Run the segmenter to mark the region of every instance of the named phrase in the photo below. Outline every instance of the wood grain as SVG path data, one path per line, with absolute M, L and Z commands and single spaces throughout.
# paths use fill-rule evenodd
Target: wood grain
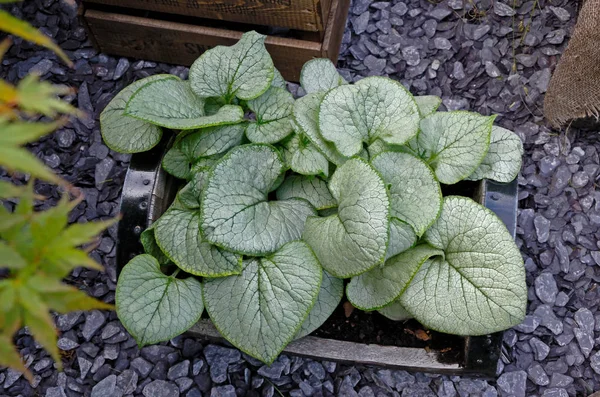
M 242 32 L 238 31 L 161 20 L 92 9 L 87 9 L 83 14 L 84 24 L 91 33 L 92 40 L 100 50 L 105 53 L 175 64 L 190 66 L 203 52 L 218 45 L 233 45 L 241 38 Z M 298 81 L 301 68 L 306 61 L 319 57 L 328 57 L 336 64 L 350 0 L 333 0 L 331 4 L 332 9 L 322 42 L 282 37 L 268 36 L 265 44 L 276 66 L 287 81 Z
M 93 3 L 174 14 L 260 25 L 273 26 L 309 31 L 323 31 L 329 16 L 330 0 L 83 0 L 88 4 Z
M 370 345 L 308 336 L 292 342 L 284 349 L 284 353 L 322 360 L 326 360 L 354 364 L 375 365 L 408 370 L 453 374 L 461 373 L 461 368 L 458 363 L 452 364 L 439 363 L 435 353 L 418 348 L 407 348 L 391 346 Z M 224 340 L 209 320 L 201 320 L 188 331 L 190 335 L 213 341 L 220 341 Z

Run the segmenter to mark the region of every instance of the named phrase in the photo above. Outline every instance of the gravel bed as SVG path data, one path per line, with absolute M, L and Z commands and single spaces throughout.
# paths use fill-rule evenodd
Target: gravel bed
M 595 131 L 551 131 L 542 119 L 541 108 L 551 73 L 568 41 L 577 11 L 577 2 L 537 0 L 501 0 L 428 0 L 382 1 L 354 0 L 343 41 L 339 71 L 351 81 L 369 75 L 388 75 L 402 81 L 415 94 L 441 95 L 445 109 L 498 113 L 497 124 L 516 131 L 525 143 L 526 152 L 521 176 L 517 242 L 526 261 L 529 296 L 528 315 L 522 324 L 506 332 L 497 382 L 313 361 L 282 355 L 270 368 L 230 347 L 203 343 L 181 336 L 166 343 L 139 349 L 118 321 L 115 312 L 73 313 L 56 317 L 66 370 L 58 373 L 49 357 L 24 329 L 18 333 L 17 343 L 36 379 L 33 387 L 13 370 L 0 370 L 0 396 L 128 396 L 163 397 L 181 396 L 405 396 L 542 396 L 547 397 L 584 396 L 600 388 L 600 352 L 594 348 L 600 340 L 599 290 L 600 272 L 600 195 L 595 189 L 600 169 L 600 142 Z M 97 115 L 119 90 L 134 80 L 165 71 L 187 78 L 187 68 L 97 54 L 77 20 L 74 0 L 32 0 L 16 6 L 4 6 L 16 15 L 32 22 L 59 43 L 76 63 L 72 71 L 49 52 L 17 39 L 2 64 L 0 75 L 14 82 L 33 70 L 52 82 L 79 87 L 72 101 L 91 115 L 87 120 L 76 121 L 33 146 L 33 151 L 64 177 L 82 189 L 86 197 L 70 217 L 74 223 L 117 215 L 120 193 L 129 157 L 110 151 L 101 141 Z M 116 228 L 111 228 L 91 255 L 107 267 L 106 273 L 77 269 L 68 280 L 107 302 L 114 302 Z M 59 196 L 54 186 L 39 184 L 38 192 L 55 200 Z

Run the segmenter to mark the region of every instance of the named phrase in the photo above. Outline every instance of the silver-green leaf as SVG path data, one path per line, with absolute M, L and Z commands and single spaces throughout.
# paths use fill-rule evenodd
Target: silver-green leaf
M 329 175 L 329 162 L 321 152 L 303 135 L 295 134 L 286 143 L 284 153 L 286 162 L 293 171 L 303 175 L 323 175 L 326 179 Z
M 326 182 L 317 177 L 310 177 L 299 175 L 293 175 L 286 178 L 282 185 L 276 190 L 277 200 L 284 200 L 292 198 L 299 198 L 304 199 L 311 203 L 315 209 L 320 210 L 336 207 L 337 203 L 329 191 Z
M 203 53 L 191 66 L 189 76 L 192 90 L 199 96 L 204 98 L 213 97 L 222 97 L 229 103 L 235 97 L 244 100 L 254 99 L 264 93 L 269 87 L 274 77 L 274 68 L 272 60 L 264 45 L 266 36 L 251 31 L 244 34 L 238 42 L 231 47 L 218 46 Z
M 324 269 L 336 277 L 347 278 L 364 272 L 382 263 L 387 252 L 389 220 L 389 199 L 384 183 L 376 171 L 367 163 L 359 159 L 351 159 L 337 169 L 329 183 L 329 189 L 338 204 L 338 213 L 325 218 L 309 217 L 306 222 L 303 238 L 313 249 Z
M 452 196 L 445 198 L 442 212 L 438 220 L 425 234 L 425 238 L 431 246 L 445 251 L 445 256 L 438 256 L 425 261 L 400 299 L 400 303 L 424 325 L 432 329 L 442 332 L 460 335 L 483 335 L 509 328 L 520 323 L 524 319 L 527 302 L 527 291 L 523 261 L 519 250 L 502 221 L 490 210 L 465 197 Z
M 344 290 L 344 283 L 342 279 L 336 278 L 323 270 L 323 277 L 319 293 L 316 301 L 308 316 L 302 324 L 300 329 L 294 338 L 298 339 L 308 335 L 320 327 L 331 315 L 339 304 L 343 296 Z
M 205 101 L 191 90 L 189 82 L 176 79 L 166 79 L 150 82 L 139 89 L 131 98 L 127 104 L 125 111 L 126 115 L 163 127 L 179 130 L 188 130 L 213 126 L 238 123 L 243 120 L 244 114 L 242 107 L 231 105 L 224 105 L 213 115 L 205 115 Z
M 200 157 L 207 157 L 223 153 L 236 146 L 240 145 L 243 139 L 245 124 L 235 124 L 233 125 L 227 125 L 204 128 L 193 132 L 180 139 L 175 146 L 177 147 L 191 159 L 196 159 Z
M 281 74 L 278 69 L 274 68 L 274 76 L 272 81 L 271 84 L 272 87 L 276 87 L 284 89 L 287 89 L 287 85 L 285 80 Z
M 400 304 L 398 300 L 397 300 L 389 304 L 378 310 L 379 313 L 391 320 L 395 321 L 399 321 L 408 320 L 414 317 Z
M 191 176 L 190 169 L 192 160 L 188 157 L 186 153 L 182 152 L 179 148 L 175 147 L 171 147 L 167 152 L 163 158 L 162 162 L 162 166 L 165 171 L 174 176 L 181 179 L 187 179 Z
M 258 143 L 275 143 L 290 135 L 293 131 L 291 122 L 291 118 L 294 101 L 292 94 L 283 89 L 275 87 L 270 87 L 265 93 L 257 98 L 247 102 L 248 107 L 255 113 L 256 120 L 248 123 L 246 130 L 246 136 L 251 142 Z
M 286 244 L 270 256 L 245 260 L 243 264 L 243 270 L 240 275 L 204 281 L 204 297 L 207 310 L 212 321 L 221 334 L 230 342 L 244 352 L 268 364 L 272 363 L 287 344 L 296 334 L 316 301 L 321 282 L 321 271 L 318 261 L 308 246 L 303 241 L 294 241 Z
M 221 277 L 234 274 L 239 274 L 241 270 L 241 256 L 232 253 L 221 249 L 205 241 L 201 233 L 199 222 L 199 215 L 197 211 L 187 210 L 171 209 L 160 217 L 155 226 L 155 234 L 156 242 L 164 253 L 180 268 L 190 274 L 207 277 Z
M 413 97 L 418 107 L 421 117 L 424 117 L 430 114 L 435 112 L 442 103 L 442 99 L 434 95 L 426 95 L 424 96 L 415 96 Z
M 129 100 L 125 109 L 125 115 L 137 118 L 150 123 L 170 128 L 179 129 L 179 124 L 187 121 L 205 116 L 204 109 L 205 103 L 203 99 L 197 96 L 191 91 L 189 82 L 176 79 L 160 79 L 146 84 L 136 91 Z
M 330 90 L 346 83 L 346 82 L 339 74 L 334 64 L 327 58 L 318 58 L 308 61 L 303 65 L 300 76 L 300 84 L 306 93 L 322 92 L 326 92 Z
M 161 265 L 167 264 L 170 260 L 162 251 L 156 242 L 154 231 L 155 225 L 154 223 L 141 233 L 140 238 L 141 243 L 144 248 L 144 252 L 156 258 Z
M 343 164 L 347 159 L 338 152 L 334 144 L 325 140 L 320 133 L 318 119 L 319 111 L 319 107 L 325 93 L 312 93 L 296 100 L 294 106 L 293 113 L 295 122 L 298 127 L 327 159 L 338 166 Z
M 137 81 L 131 84 L 119 92 L 106 107 L 100 115 L 100 124 L 102 136 L 105 143 L 108 147 L 118 152 L 125 153 L 135 153 L 149 150 L 155 146 L 160 140 L 162 136 L 162 131 L 160 127 L 138 119 L 124 115 L 125 108 L 132 95 L 139 89 L 150 82 L 167 79 L 178 81 L 177 76 L 162 74 L 148 77 Z
M 191 277 L 184 279 L 178 279 L 174 277 L 165 275 L 161 272 L 159 263 L 150 255 L 144 254 L 134 257 L 123 269 L 119 277 L 115 298 L 118 317 L 126 329 L 136 340 L 140 346 L 166 341 L 184 332 L 198 321 L 204 309 L 202 297 L 202 287 L 199 281 Z
M 491 132 L 491 137 L 489 150 L 478 168 L 466 179 L 471 180 L 478 180 L 486 178 L 505 183 L 510 182 L 516 178 L 521 167 L 521 161 L 523 154 L 523 145 L 521 139 L 514 133 L 501 127 L 493 126 Z
M 235 147 L 213 167 L 203 194 L 201 226 L 207 240 L 231 251 L 247 255 L 262 255 L 274 252 L 286 243 L 300 238 L 307 216 L 316 215 L 316 211 L 307 201 L 300 199 L 292 199 L 277 201 L 268 201 L 268 193 L 281 174 L 285 171 L 285 165 L 276 149 L 267 145 L 252 144 Z
M 352 278 L 346 289 L 347 296 L 352 305 L 362 310 L 374 310 L 386 306 L 396 299 L 406 290 L 415 274 L 420 268 L 425 261 L 433 256 L 443 255 L 443 251 L 432 247 L 426 244 L 422 244 L 397 255 L 386 261 L 384 266 L 375 268 Z
M 383 152 L 372 159 L 371 164 L 378 171 L 389 188 L 391 207 L 391 215 L 410 224 L 414 229 L 419 238 L 440 214 L 442 203 L 442 194 L 440 185 L 437 181 L 433 172 L 425 162 L 407 153 L 393 152 Z
M 412 227 L 408 224 L 402 221 L 397 218 L 391 217 L 390 220 L 389 242 L 386 254 L 386 261 L 390 258 L 414 246 L 417 241 L 417 237 Z
M 378 138 L 389 144 L 402 145 L 417 134 L 419 127 L 419 121 L 420 117 L 417 105 L 412 96 L 401 84 L 391 79 L 379 77 L 370 77 L 362 80 L 353 85 L 344 85 L 330 91 L 324 98 L 321 104 L 318 118 L 320 131 L 325 139 L 334 143 L 337 150 L 343 155 L 347 157 L 359 154 L 363 148 L 363 143 L 371 144 Z
M 460 111 L 442 112 L 434 113 L 421 120 L 417 142 L 418 150 L 433 169 L 439 182 L 446 184 L 454 184 L 472 174 L 482 161 L 488 150 L 492 125 L 495 116 L 483 116 L 476 113 Z
M 193 174 L 190 181 L 178 192 L 177 196 L 181 204 L 183 204 L 186 208 L 191 209 L 196 209 L 200 207 L 201 199 L 201 194 L 205 183 L 208 177 L 208 169 L 203 169 Z

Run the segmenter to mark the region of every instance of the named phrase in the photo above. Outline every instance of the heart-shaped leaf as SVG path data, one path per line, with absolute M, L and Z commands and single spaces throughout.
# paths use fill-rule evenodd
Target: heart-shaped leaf
M 424 117 L 430 114 L 435 112 L 442 103 L 442 99 L 434 95 L 426 95 L 424 96 L 415 96 L 413 97 L 418 107 L 421 117 Z
M 171 147 L 167 152 L 163 158 L 162 163 L 162 167 L 165 171 L 174 176 L 181 179 L 187 179 L 191 177 L 190 166 L 191 168 L 191 161 L 186 154 L 176 147 Z
M 373 310 L 381 308 L 389 304 L 399 297 L 407 288 L 415 274 L 420 268 L 425 261 L 433 256 L 443 255 L 443 251 L 432 247 L 426 244 L 422 244 L 397 255 L 386 261 L 384 266 L 375 268 L 352 278 L 346 289 L 347 296 L 352 305 L 362 310 Z
M 163 79 L 147 83 L 135 92 L 127 104 L 125 110 L 125 115 L 133 117 L 153 124 L 172 129 L 187 130 L 213 126 L 238 123 L 243 120 L 244 114 L 242 107 L 231 105 L 224 105 L 214 115 L 206 116 L 205 111 L 205 100 L 199 97 L 191 90 L 189 82 L 176 79 Z
M 386 256 L 386 261 L 390 258 L 412 247 L 417 241 L 417 237 L 412 227 L 406 223 L 398 219 L 399 218 L 390 217 L 390 222 L 389 241 Z
M 207 168 L 200 170 L 194 174 L 189 182 L 179 191 L 177 195 L 179 202 L 189 209 L 196 209 L 200 207 L 202 191 L 208 178 L 209 170 L 210 169 Z
M 337 206 L 337 202 L 330 193 L 326 182 L 316 177 L 309 177 L 298 175 L 294 175 L 286 178 L 282 184 L 277 190 L 276 194 L 278 200 L 284 200 L 292 198 L 299 198 L 304 199 L 311 203 L 314 208 L 318 210 L 322 210 L 328 208 L 332 208 Z
M 327 58 L 318 58 L 308 61 L 303 65 L 300 76 L 300 84 L 306 93 L 322 92 L 326 92 L 341 85 L 346 84 L 346 82 L 339 74 L 334 64 Z
M 433 172 L 425 162 L 407 153 L 391 152 L 383 152 L 372 159 L 371 164 L 380 174 L 384 182 L 389 188 L 391 207 L 391 215 L 410 224 L 414 229 L 417 236 L 421 236 L 425 231 L 438 217 L 442 207 L 442 192 Z
M 144 252 L 148 254 L 153 256 L 161 265 L 166 264 L 170 261 L 168 257 L 164 254 L 156 242 L 154 231 L 155 225 L 154 223 L 140 234 L 140 240 L 144 248 Z
M 294 101 L 293 96 L 287 91 L 283 89 L 275 87 L 271 87 L 262 95 L 257 98 L 247 102 L 248 106 L 256 115 L 256 120 L 249 123 L 246 129 L 246 136 L 251 142 L 258 143 L 275 143 L 285 138 L 293 132 L 291 118 Z
M 294 134 L 285 144 L 285 148 L 284 153 L 286 162 L 293 171 L 303 175 L 323 175 L 326 179 L 329 175 L 329 162 L 321 152 L 302 134 Z
M 322 274 L 318 261 L 308 246 L 303 241 L 294 241 L 286 244 L 273 254 L 267 257 L 247 259 L 243 263 L 243 270 L 240 275 L 208 280 L 204 280 L 204 297 L 207 310 L 212 321 L 221 334 L 230 342 L 241 350 L 268 364 L 272 363 L 278 355 L 298 331 L 316 301 L 320 288 Z
M 101 131 L 104 142 L 109 148 L 122 153 L 135 153 L 149 150 L 155 146 L 160 140 L 162 136 L 162 131 L 160 127 L 138 119 L 124 115 L 125 108 L 132 95 L 139 89 L 145 85 L 152 82 L 162 80 L 171 80 L 178 81 L 177 76 L 162 74 L 145 78 L 135 82 L 125 88 L 117 94 L 100 115 L 100 123 Z
M 336 148 L 342 155 L 349 157 L 359 154 L 363 148 L 363 143 L 371 144 L 378 138 L 390 144 L 402 145 L 418 133 L 420 116 L 416 103 L 409 92 L 398 82 L 383 77 L 368 77 L 353 85 L 344 85 L 330 91 L 324 98 L 320 106 L 319 117 L 319 128 L 322 135 L 325 139 L 334 143 Z
M 344 284 L 343 280 L 332 276 L 324 270 L 320 290 L 316 302 L 303 323 L 300 329 L 293 339 L 298 339 L 310 334 L 321 326 L 332 314 L 339 304 L 343 296 L 344 290 Z
M 509 328 L 520 323 L 525 315 L 527 300 L 527 291 L 523 261 L 519 250 L 502 221 L 490 210 L 465 197 L 451 196 L 445 199 L 440 217 L 426 233 L 425 238 L 430 245 L 445 252 L 445 256 L 437 256 L 426 261 L 414 276 L 410 284 L 400 298 L 400 303 L 425 326 L 442 332 L 460 335 L 483 335 Z
M 213 97 L 223 97 L 227 103 L 231 103 L 232 99 L 236 97 L 243 100 L 253 99 L 264 93 L 269 87 L 274 77 L 274 68 L 272 60 L 264 45 L 266 36 L 251 31 L 244 34 L 236 44 L 230 47 L 218 46 L 203 53 L 192 65 L 189 72 L 192 90 L 199 96 L 204 98 Z
M 245 128 L 245 124 L 236 124 L 232 125 L 227 125 L 204 128 L 190 133 L 179 139 L 174 146 L 187 155 L 190 160 L 194 160 L 200 157 L 207 157 L 223 153 L 238 145 L 242 142 Z
M 234 274 L 239 274 L 241 270 L 241 257 L 230 252 L 225 251 L 209 243 L 203 239 L 199 225 L 199 212 L 190 210 L 170 209 L 160 217 L 155 226 L 155 234 L 156 242 L 164 253 L 180 268 L 190 274 L 207 277 L 221 277 Z
M 360 159 L 351 159 L 337 169 L 329 183 L 329 190 L 338 203 L 338 213 L 325 218 L 315 217 L 307 218 L 303 238 L 313 249 L 323 268 L 336 277 L 347 278 L 364 272 L 382 263 L 385 257 L 388 243 L 389 211 L 389 199 L 384 183 L 376 171 L 367 163 Z
M 397 300 L 389 304 L 378 310 L 379 313 L 391 320 L 395 321 L 399 321 L 408 320 L 414 317 L 400 304 L 398 300 Z
M 287 85 L 285 80 L 279 71 L 275 67 L 274 70 L 274 75 L 273 79 L 271 83 L 271 86 L 283 89 L 287 89 Z
M 166 341 L 184 332 L 198 321 L 204 309 L 202 298 L 202 287 L 199 281 L 191 277 L 184 279 L 178 279 L 174 277 L 165 275 L 161 272 L 159 263 L 150 255 L 145 254 L 134 257 L 123 269 L 119 277 L 115 298 L 117 311 L 120 320 L 128 331 L 136 340 L 140 346 Z
M 343 164 L 347 159 L 337 151 L 334 144 L 325 140 L 320 133 L 318 120 L 320 104 L 325 94 L 320 92 L 307 95 L 295 101 L 293 112 L 294 120 L 299 130 L 305 134 L 308 138 L 327 159 L 338 166 Z
M 495 116 L 483 116 L 476 113 L 462 111 L 433 113 L 421 120 L 420 131 L 417 141 L 418 150 L 433 169 L 439 182 L 446 184 L 454 184 L 472 174 L 482 161 L 488 150 L 492 125 Z
M 203 194 L 201 226 L 207 240 L 231 251 L 247 255 L 262 255 L 274 252 L 287 242 L 300 238 L 307 217 L 317 213 L 306 200 L 294 199 L 278 201 L 268 201 L 268 193 L 286 168 L 277 149 L 267 145 L 252 144 L 235 147 L 212 168 Z
M 516 178 L 521 167 L 521 159 L 523 155 L 523 145 L 521 140 L 517 135 L 510 131 L 501 127 L 493 126 L 491 132 L 491 137 L 489 150 L 481 163 L 474 173 L 467 178 L 468 180 L 491 179 L 500 182 L 508 183 Z

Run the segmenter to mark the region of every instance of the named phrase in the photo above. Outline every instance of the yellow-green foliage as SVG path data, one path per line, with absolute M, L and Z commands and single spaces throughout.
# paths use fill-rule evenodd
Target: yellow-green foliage
M 58 97 L 72 92 L 69 88 L 56 86 L 39 80 L 38 76 L 28 75 L 15 86 L 0 79 L 0 165 L 9 171 L 31 174 L 30 183 L 26 186 L 17 186 L 5 181 L 0 181 L 0 267 L 8 271 L 7 276 L 0 279 L 0 366 L 8 366 L 23 372 L 31 381 L 31 374 L 24 365 L 13 343 L 13 337 L 16 331 L 24 326 L 51 355 L 57 363 L 58 368 L 62 368 L 57 342 L 57 332 L 50 312 L 64 313 L 75 310 L 104 309 L 113 309 L 113 306 L 94 299 L 72 286 L 64 284 L 61 280 L 75 268 L 81 266 L 103 270 L 101 266 L 88 257 L 87 251 L 100 233 L 115 220 L 99 222 L 68 225 L 68 213 L 83 199 L 68 183 L 56 175 L 37 158 L 23 147 L 62 126 L 66 121 L 66 115 L 81 116 L 81 112 Z M 53 50 L 67 63 L 71 63 L 64 53 L 48 38 L 29 25 L 0 10 L 0 30 L 17 35 Z M 33 184 L 36 178 L 63 186 L 64 194 L 58 205 L 45 211 L 34 212 L 35 201 L 44 199 L 34 194 Z M 18 203 L 13 212 L 8 211 L 1 201 L 8 198 L 18 198 Z M 10 39 L 0 42 L 0 61 L 10 46 Z M 33 122 L 40 116 L 45 116 L 52 121 Z M 77 196 L 72 199 L 72 192 Z

